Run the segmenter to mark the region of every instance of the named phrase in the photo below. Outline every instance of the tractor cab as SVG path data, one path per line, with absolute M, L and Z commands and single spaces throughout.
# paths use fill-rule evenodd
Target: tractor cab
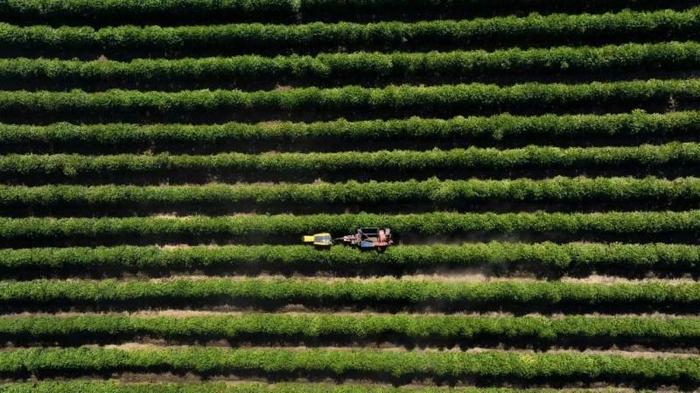
M 389 228 L 364 227 L 359 229 L 353 234 L 333 239 L 330 233 L 319 233 L 303 236 L 303 242 L 307 244 L 311 244 L 317 248 L 322 249 L 330 248 L 334 243 L 340 243 L 357 248 L 363 251 L 374 250 L 382 252 L 393 243 L 391 232 Z
M 308 244 L 312 244 L 316 247 L 321 248 L 327 248 L 333 246 L 333 240 L 330 233 L 318 233 L 311 235 L 307 235 L 303 237 L 303 242 Z

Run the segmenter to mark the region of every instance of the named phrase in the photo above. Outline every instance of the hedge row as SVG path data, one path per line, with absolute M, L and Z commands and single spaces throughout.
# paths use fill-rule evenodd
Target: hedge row
M 68 1 L 46 0 L 6 0 L 0 4 L 0 20 L 22 23 L 80 24 L 106 25 L 123 24 L 200 24 L 230 22 L 261 21 L 265 22 L 274 21 L 285 22 L 323 20 L 355 20 L 397 18 L 413 20 L 428 17 L 453 18 L 496 15 L 504 13 L 555 12 L 575 12 L 617 10 L 626 8 L 645 9 L 659 8 L 658 3 L 652 0 L 584 0 L 570 1 L 564 4 L 549 0 L 494 1 L 478 0 L 360 0 L 345 1 L 331 0 L 162 0 L 72 0 Z M 693 5 L 693 1 L 677 0 L 664 3 L 664 8 L 688 6 Z
M 662 281 L 604 284 L 515 280 L 479 283 L 447 281 L 392 279 L 387 278 L 366 280 L 353 279 L 237 278 L 142 280 L 60 280 L 0 281 L 0 308 L 8 310 L 69 308 L 110 309 L 136 309 L 215 306 L 226 305 L 269 308 L 273 309 L 291 304 L 307 306 L 314 309 L 348 307 L 360 309 L 400 310 L 427 309 L 450 312 L 471 310 L 480 311 L 508 311 L 619 312 L 651 311 L 693 313 L 700 307 L 700 283 L 670 283 Z
M 133 24 L 185 23 L 189 22 L 212 23 L 219 21 L 239 22 L 252 21 L 292 21 L 300 16 L 300 8 L 302 1 L 297 0 L 151 0 L 5 0 L 0 5 L 0 20 L 25 24 L 30 23 L 75 24 L 95 24 L 100 25 Z
M 493 52 L 471 51 L 416 53 L 350 53 L 323 54 L 316 56 L 280 56 L 276 57 L 246 56 L 168 60 L 164 59 L 138 59 L 127 62 L 104 60 L 83 61 L 21 58 L 0 60 L 0 83 L 7 88 L 54 88 L 79 87 L 91 89 L 113 87 L 171 89 L 218 86 L 252 88 L 260 87 L 269 88 L 278 85 L 310 85 L 319 86 L 416 81 L 448 81 L 452 82 L 499 78 L 521 75 L 570 75 L 578 77 L 584 75 L 633 71 L 670 71 L 693 70 L 700 67 L 700 44 L 693 42 L 682 43 L 630 44 L 619 46 L 534 49 L 510 49 Z
M 451 116 L 464 113 L 492 113 L 513 111 L 525 113 L 577 111 L 584 112 L 599 108 L 607 111 L 676 106 L 682 109 L 700 103 L 700 79 L 682 80 L 658 80 L 615 82 L 596 82 L 588 84 L 551 84 L 529 83 L 503 87 L 479 83 L 421 87 L 408 85 L 368 88 L 353 86 L 325 89 L 315 87 L 248 92 L 233 90 L 162 92 L 145 92 L 129 90 L 110 90 L 93 94 L 83 91 L 57 92 L 0 91 L 0 112 L 7 120 L 25 123 L 74 119 L 83 119 L 87 122 L 138 118 L 147 122 L 155 119 L 186 120 L 210 123 L 218 118 L 264 120 L 304 117 L 318 119 L 346 116 L 356 118 L 434 114 Z
M 376 146 L 394 146 L 404 143 L 452 143 L 458 146 L 466 146 L 474 144 L 520 146 L 532 143 L 552 145 L 585 145 L 590 143 L 611 144 L 634 144 L 638 141 L 692 138 L 700 133 L 700 112 L 691 111 L 656 114 L 635 111 L 631 113 L 596 115 L 548 115 L 525 117 L 503 114 L 490 117 L 456 117 L 448 120 L 413 118 L 402 120 L 378 120 L 350 122 L 342 120 L 328 122 L 300 123 L 281 122 L 252 124 L 232 123 L 217 125 L 160 124 L 154 125 L 120 124 L 78 125 L 63 123 L 41 126 L 0 124 L 0 149 L 16 151 L 105 151 L 181 150 L 190 151 L 258 151 L 266 148 L 278 151 L 295 150 L 345 150 Z
M 602 236 L 647 235 L 660 237 L 683 233 L 690 237 L 700 231 L 700 211 L 683 212 L 577 213 L 507 213 L 503 214 L 485 213 L 434 213 L 401 215 L 351 214 L 332 215 L 326 214 L 299 216 L 292 215 L 207 217 L 199 216 L 179 218 L 155 217 L 107 218 L 0 218 L 0 239 L 8 243 L 31 240 L 38 242 L 67 241 L 87 242 L 92 241 L 141 241 L 157 239 L 164 241 L 190 239 L 186 242 L 205 241 L 215 239 L 234 239 L 241 242 L 252 242 L 276 239 L 283 242 L 297 242 L 300 234 L 324 231 L 340 234 L 353 231 L 356 226 L 388 226 L 401 235 L 418 235 L 423 236 L 513 233 L 524 232 L 573 236 Z
M 362 375 L 374 380 L 387 380 L 399 383 L 409 383 L 415 378 L 433 378 L 440 381 L 480 380 L 501 383 L 512 381 L 556 383 L 563 382 L 570 384 L 577 381 L 641 385 L 672 384 L 696 387 L 700 384 L 700 361 L 696 358 L 649 358 L 614 355 L 587 355 L 576 353 L 561 353 L 553 354 L 494 352 L 472 353 L 448 352 L 403 352 L 368 350 L 346 350 L 234 349 L 210 348 L 147 349 L 126 350 L 98 348 L 78 348 L 74 349 L 24 349 L 0 352 L 0 373 L 17 375 L 68 374 L 85 374 L 121 372 L 162 372 L 166 370 L 178 373 L 190 372 L 202 375 L 218 375 L 230 373 L 243 373 L 270 378 L 277 376 L 287 379 L 303 376 L 316 375 L 342 378 Z
M 0 243 L 14 245 L 29 241 L 34 247 L 45 243 L 66 242 L 78 244 L 157 241 L 181 241 L 185 243 L 209 242 L 213 240 L 223 240 L 250 243 L 277 241 L 285 243 L 298 243 L 302 234 L 324 231 L 340 235 L 353 232 L 357 226 L 388 226 L 396 233 L 406 237 L 413 235 L 418 242 L 425 237 L 510 234 L 526 233 L 547 235 L 557 234 L 557 239 L 565 237 L 601 238 L 648 235 L 657 238 L 665 238 L 671 235 L 683 235 L 693 241 L 700 232 L 700 210 L 692 210 L 681 212 L 618 212 L 596 213 L 507 213 L 503 214 L 485 213 L 434 213 L 401 215 L 355 214 L 330 215 L 326 214 L 297 216 L 291 215 L 250 215 L 211 217 L 197 216 L 177 218 L 171 217 L 83 218 L 0 218 Z
M 556 389 L 531 389 L 456 387 L 393 387 L 386 385 L 357 384 L 297 383 L 277 383 L 273 384 L 242 382 L 233 384 L 222 382 L 172 383 L 161 382 L 157 383 L 125 383 L 117 381 L 36 381 L 25 383 L 17 382 L 0 385 L 0 392 L 5 393 L 520 393 L 557 393 Z M 589 389 L 567 389 L 572 393 L 590 393 Z
M 700 319 L 692 318 L 594 317 L 572 316 L 552 318 L 542 317 L 427 316 L 406 314 L 383 315 L 281 314 L 256 314 L 177 317 L 137 317 L 121 315 L 89 315 L 65 317 L 41 316 L 0 318 L 0 332 L 3 341 L 21 344 L 56 341 L 76 346 L 86 343 L 118 343 L 150 339 L 189 343 L 204 340 L 227 340 L 235 345 L 248 342 L 259 343 L 277 343 L 360 344 L 371 342 L 389 342 L 402 344 L 427 346 L 458 345 L 462 347 L 478 345 L 485 342 L 535 348 L 562 347 L 587 344 L 594 348 L 600 343 L 622 347 L 633 345 L 650 345 L 657 348 L 674 348 L 697 347 L 700 340 Z
M 343 23 L 329 24 L 320 22 L 300 25 L 242 24 L 167 27 L 153 26 L 124 26 L 96 29 L 89 27 L 65 27 L 0 25 L 0 45 L 8 57 L 46 55 L 68 56 L 78 53 L 91 55 L 105 53 L 113 57 L 136 57 L 144 55 L 175 57 L 191 56 L 195 54 L 271 53 L 318 52 L 342 50 L 346 51 L 368 49 L 407 50 L 490 47 L 573 45 L 604 42 L 611 43 L 680 40 L 695 39 L 700 33 L 699 7 L 681 11 L 663 10 L 649 12 L 623 11 L 618 13 L 569 15 L 559 14 L 544 16 L 534 14 L 523 17 L 515 16 L 456 21 L 442 20 L 414 22 Z
M 595 272 L 614 273 L 626 276 L 651 272 L 682 273 L 697 273 L 700 268 L 700 246 L 659 244 L 584 243 L 555 244 L 547 242 L 534 244 L 490 242 L 486 244 L 395 246 L 380 254 L 364 253 L 345 247 L 335 247 L 326 251 L 318 251 L 308 246 L 199 246 L 180 248 L 139 247 L 129 246 L 86 248 L 37 248 L 0 250 L 0 271 L 6 276 L 34 277 L 44 274 L 78 275 L 88 273 L 104 274 L 129 272 L 144 274 L 166 274 L 171 272 L 300 271 L 315 273 L 319 271 L 349 272 L 368 271 L 380 274 L 402 274 L 420 270 L 484 268 L 497 274 L 515 271 L 528 271 L 561 275 Z
M 517 203 L 642 203 L 646 205 L 668 207 L 678 204 L 700 204 L 700 178 L 679 178 L 672 180 L 653 178 L 568 178 L 558 177 L 544 180 L 521 179 L 511 180 L 439 180 L 434 178 L 426 181 L 378 182 L 315 183 L 247 184 L 226 185 L 222 184 L 168 186 L 128 186 L 114 185 L 92 186 L 50 185 L 34 187 L 0 185 L 0 209 L 86 209 L 93 211 L 120 209 L 135 211 L 189 210 L 202 208 L 244 212 L 254 209 L 259 211 L 271 207 L 304 208 L 306 212 L 357 205 L 366 210 L 391 210 L 392 206 L 405 205 L 410 209 L 413 204 L 428 204 L 432 206 L 454 208 L 497 201 Z
M 551 176 L 554 172 L 541 172 L 547 170 L 565 174 L 594 169 L 607 173 L 632 167 L 635 174 L 671 167 L 690 168 L 700 164 L 700 143 L 671 143 L 663 145 L 645 145 L 630 147 L 602 147 L 568 148 L 532 146 L 506 150 L 487 148 L 417 151 L 396 150 L 392 151 L 319 153 L 265 153 L 261 154 L 223 153 L 212 155 L 172 155 L 165 153 L 150 155 L 123 154 L 94 156 L 75 154 L 40 155 L 34 154 L 8 154 L 0 157 L 0 177 L 22 182 L 35 178 L 42 182 L 57 182 L 61 180 L 111 182 L 116 180 L 130 182 L 134 176 L 140 176 L 152 182 L 164 177 L 182 178 L 192 182 L 205 182 L 220 176 L 225 181 L 231 179 L 272 179 L 345 178 L 372 173 L 375 178 L 399 178 L 424 176 L 421 172 L 439 173 L 446 178 L 469 171 L 479 172 L 501 171 L 490 176 L 509 177 L 510 171 L 534 170 Z

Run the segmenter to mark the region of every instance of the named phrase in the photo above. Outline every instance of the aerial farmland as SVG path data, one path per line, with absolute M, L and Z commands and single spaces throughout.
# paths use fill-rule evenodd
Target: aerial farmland
M 0 393 L 573 393 L 700 390 L 700 0 L 0 0 Z

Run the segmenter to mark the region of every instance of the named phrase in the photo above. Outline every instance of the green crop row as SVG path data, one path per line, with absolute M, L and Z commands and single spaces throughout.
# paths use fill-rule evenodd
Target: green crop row
M 432 309 L 444 311 L 485 310 L 510 310 L 584 312 L 590 311 L 613 312 L 654 311 L 695 312 L 700 306 L 700 283 L 669 283 L 661 281 L 630 283 L 598 284 L 522 280 L 479 283 L 444 281 L 396 279 L 343 279 L 235 278 L 208 278 L 204 279 L 129 280 L 63 280 L 0 281 L 0 307 L 11 309 L 69 307 L 146 309 L 179 306 L 200 306 L 237 305 L 271 307 L 299 304 L 313 308 L 344 307 L 390 309 Z
M 120 124 L 78 125 L 63 123 L 41 126 L 0 124 L 0 147 L 17 151 L 71 151 L 77 150 L 142 151 L 147 149 L 164 150 L 256 150 L 259 145 L 278 151 L 294 149 L 327 150 L 347 150 L 361 146 L 396 144 L 400 141 L 432 144 L 448 142 L 463 146 L 474 144 L 518 146 L 530 143 L 553 145 L 565 144 L 582 145 L 590 143 L 620 143 L 633 144 L 641 139 L 669 140 L 675 138 L 693 137 L 700 134 L 700 112 L 691 111 L 655 114 L 637 111 L 626 114 L 582 115 L 549 115 L 526 117 L 503 114 L 490 117 L 458 117 L 447 120 L 413 118 L 402 120 L 378 120 L 349 122 L 345 120 L 327 122 L 299 123 L 282 122 L 253 124 L 233 123 L 210 125 L 161 124 L 155 125 Z
M 649 70 L 677 71 L 697 69 L 700 65 L 700 44 L 693 42 L 682 43 L 630 44 L 619 46 L 534 49 L 509 49 L 492 52 L 474 51 L 415 53 L 340 53 L 311 56 L 280 56 L 276 57 L 246 56 L 168 60 L 164 59 L 138 59 L 127 62 L 96 60 L 86 62 L 75 60 L 25 59 L 0 59 L 0 82 L 4 86 L 33 88 L 37 86 L 64 87 L 103 87 L 172 88 L 220 85 L 240 87 L 268 87 L 276 85 L 337 85 L 355 83 L 383 83 L 420 80 L 468 81 L 486 77 L 502 77 L 503 72 L 509 75 L 541 75 L 562 74 L 571 75 Z
M 700 270 L 700 247 L 688 245 L 656 244 L 584 243 L 555 244 L 547 242 L 534 244 L 490 242 L 458 245 L 405 245 L 393 247 L 380 254 L 362 253 L 350 248 L 340 247 L 319 251 L 307 246 L 199 246 L 180 248 L 141 247 L 129 246 L 86 248 L 50 248 L 0 249 L 0 270 L 5 275 L 20 275 L 28 277 L 44 274 L 120 273 L 124 272 L 161 274 L 169 272 L 261 270 L 266 271 L 332 271 L 349 272 L 366 271 L 398 274 L 420 270 L 482 268 L 498 273 L 526 271 L 561 275 L 575 273 L 601 272 L 625 275 L 643 274 L 652 271 L 676 273 L 694 273 Z
M 72 23 L 105 25 L 116 24 L 140 24 L 157 22 L 161 24 L 187 23 L 192 24 L 252 21 L 282 21 L 349 20 L 387 18 L 417 19 L 429 16 L 451 18 L 495 15 L 508 12 L 524 13 L 537 11 L 546 12 L 571 12 L 617 10 L 627 8 L 651 9 L 661 7 L 653 0 L 571 0 L 564 4 L 549 0 L 523 0 L 519 1 L 491 0 L 355 0 L 348 1 L 328 0 L 132 0 L 7 0 L 0 3 L 0 20 L 24 23 L 44 23 L 61 24 Z M 663 7 L 691 5 L 692 1 L 679 0 L 665 3 Z
M 278 383 L 273 384 L 242 382 L 233 384 L 222 382 L 172 383 L 161 382 L 157 383 L 125 383 L 117 381 L 85 381 L 73 380 L 71 381 L 42 381 L 6 383 L 0 385 L 0 393 L 558 393 L 556 389 L 532 388 L 528 389 L 459 387 L 393 387 L 386 385 L 359 384 L 301 383 Z M 590 393 L 591 389 L 566 389 L 572 393 Z
M 544 180 L 521 179 L 511 180 L 439 180 L 434 178 L 425 181 L 379 182 L 314 183 L 248 184 L 220 184 L 171 186 L 167 185 L 151 186 L 110 185 L 96 186 L 52 185 L 33 187 L 0 185 L 0 209 L 35 208 L 53 209 L 74 208 L 93 210 L 120 209 L 143 211 L 209 208 L 242 212 L 282 206 L 288 209 L 297 207 L 312 211 L 356 205 L 373 210 L 387 208 L 397 204 L 428 204 L 438 207 L 457 207 L 494 201 L 529 203 L 557 202 L 562 203 L 638 203 L 668 207 L 680 203 L 700 204 L 700 178 L 679 178 L 672 180 L 653 178 L 566 178 L 558 177 Z
M 186 243 L 210 242 L 215 239 L 249 243 L 277 240 L 283 242 L 298 242 L 303 234 L 325 231 L 337 234 L 353 233 L 357 226 L 388 226 L 395 233 L 407 236 L 456 236 L 512 233 L 557 234 L 557 238 L 568 237 L 616 237 L 628 235 L 647 235 L 668 240 L 668 235 L 683 235 L 695 240 L 700 231 L 700 210 L 679 212 L 645 212 L 563 213 L 435 213 L 396 215 L 361 214 L 275 215 L 252 215 L 209 217 L 200 216 L 184 217 L 74 218 L 0 218 L 0 241 L 5 244 L 16 244 L 29 241 L 35 247 L 43 243 L 64 242 L 76 243 L 107 242 L 179 241 Z
M 551 346 L 564 347 L 587 344 L 592 348 L 602 343 L 624 347 L 631 345 L 649 345 L 659 348 L 697 347 L 700 340 L 700 318 L 597 317 L 571 316 L 554 318 L 538 317 L 431 316 L 404 314 L 379 315 L 285 314 L 256 314 L 177 317 L 138 317 L 119 315 L 89 315 L 65 317 L 41 316 L 0 318 L 0 333 L 5 341 L 17 344 L 55 341 L 77 345 L 97 341 L 101 343 L 115 343 L 137 341 L 144 338 L 180 342 L 194 342 L 200 340 L 225 340 L 238 343 L 252 340 L 256 343 L 288 343 L 305 342 L 338 343 L 394 342 L 403 344 L 472 346 L 485 342 L 503 343 L 520 347 L 546 348 Z
M 66 374 L 83 374 L 139 371 L 148 372 L 168 370 L 177 373 L 189 372 L 202 375 L 218 375 L 238 372 L 268 377 L 281 376 L 288 379 L 298 375 L 318 375 L 342 378 L 360 374 L 374 380 L 386 379 L 400 383 L 408 383 L 415 378 L 429 377 L 443 381 L 477 380 L 505 382 L 513 381 L 554 383 L 558 382 L 597 381 L 615 384 L 632 383 L 636 385 L 674 384 L 695 387 L 700 386 L 700 361 L 696 358 L 658 358 L 628 357 L 617 355 L 587 355 L 576 353 L 543 354 L 539 353 L 486 352 L 480 353 L 356 350 L 227 349 L 215 348 L 142 349 L 130 350 L 96 348 L 79 348 L 75 349 L 23 349 L 0 352 L 0 374 L 28 375 L 45 373 Z
M 291 21 L 300 17 L 302 0 L 67 0 L 7 0 L 0 3 L 0 20 L 22 23 L 57 23 L 63 25 L 70 23 L 109 25 L 116 24 L 131 24 L 185 22 L 213 23 L 213 21 L 228 21 L 232 22 L 251 21 Z
M 74 53 L 105 53 L 114 56 L 136 57 L 142 54 L 163 55 L 170 57 L 190 56 L 195 53 L 278 53 L 370 49 L 402 50 L 489 47 L 572 45 L 605 41 L 613 43 L 695 39 L 700 33 L 700 7 L 681 11 L 665 10 L 650 12 L 623 11 L 618 13 L 569 15 L 559 14 L 543 16 L 535 14 L 522 17 L 500 17 L 488 19 L 423 21 L 412 23 L 399 22 L 359 23 L 314 23 L 299 25 L 243 24 L 165 27 L 155 26 L 124 26 L 96 29 L 89 27 L 65 27 L 0 25 L 0 46 L 8 53 L 19 55 L 55 54 L 64 57 Z
M 676 106 L 680 109 L 697 104 L 700 99 L 700 79 L 612 82 L 596 82 L 588 84 L 552 84 L 530 83 L 502 87 L 488 84 L 465 84 L 422 87 L 408 85 L 368 88 L 353 86 L 323 89 L 313 87 L 249 92 L 233 90 L 162 92 L 145 92 L 130 90 L 110 90 L 93 94 L 83 91 L 57 92 L 0 91 L 0 116 L 23 123 L 33 123 L 34 118 L 50 120 L 85 119 L 90 122 L 112 119 L 142 118 L 148 120 L 166 117 L 171 121 L 185 119 L 210 122 L 214 119 L 265 119 L 292 118 L 302 116 L 321 118 L 384 116 L 401 116 L 407 114 L 428 114 L 453 115 L 465 113 L 489 113 L 515 111 L 524 113 L 582 111 L 592 108 L 630 110 L 635 108 Z
M 88 179 L 111 182 L 122 177 L 128 182 L 132 176 L 152 177 L 152 182 L 159 177 L 172 177 L 175 183 L 178 175 L 191 181 L 196 174 L 201 182 L 221 176 L 223 180 L 234 179 L 270 179 L 347 178 L 360 173 L 375 173 L 379 170 L 394 178 L 421 176 L 421 171 L 441 174 L 447 178 L 457 173 L 463 178 L 463 171 L 502 171 L 497 176 L 505 177 L 512 176 L 508 170 L 549 170 L 567 174 L 573 171 L 598 170 L 604 172 L 633 168 L 636 174 L 648 173 L 675 166 L 680 169 L 694 167 L 700 162 L 700 143 L 670 143 L 663 145 L 645 145 L 630 147 L 581 147 L 567 148 L 531 146 L 513 149 L 476 148 L 444 150 L 414 151 L 404 150 L 365 152 L 303 153 L 265 153 L 261 154 L 223 153 L 212 155 L 173 155 L 166 153 L 151 155 L 124 154 L 91 156 L 76 154 L 39 155 L 35 154 L 8 154 L 0 157 L 0 178 L 25 180 L 30 176 L 42 181 L 57 182 L 61 179 Z

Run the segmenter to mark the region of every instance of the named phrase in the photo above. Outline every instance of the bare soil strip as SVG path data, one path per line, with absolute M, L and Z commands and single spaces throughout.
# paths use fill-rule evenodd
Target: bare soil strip
M 415 378 L 400 384 L 366 378 L 366 379 L 343 377 L 336 378 L 319 376 L 311 376 L 303 378 L 290 378 L 280 379 L 265 377 L 261 375 L 239 375 L 233 374 L 209 376 L 203 376 L 192 373 L 184 373 L 178 374 L 170 372 L 158 373 L 146 373 L 122 372 L 104 375 L 40 378 L 32 377 L 24 380 L 12 379 L 0 379 L 0 383 L 5 383 L 21 381 L 47 381 L 112 380 L 124 383 L 148 383 L 198 383 L 213 382 L 240 385 L 250 383 L 264 383 L 273 384 L 282 382 L 315 383 L 321 383 L 339 386 L 355 385 L 411 388 L 442 387 L 446 389 L 452 387 L 477 388 L 485 386 L 469 377 L 458 381 L 439 381 L 429 378 Z M 623 393 L 640 391 L 632 385 L 623 383 L 613 384 L 602 382 L 594 382 L 588 383 L 574 380 L 563 384 L 541 383 L 515 383 L 506 380 L 499 382 L 489 383 L 488 387 L 499 387 L 519 389 L 536 388 L 551 388 L 561 392 L 592 392 Z M 669 386 L 655 386 L 653 391 L 662 392 L 676 392 L 680 390 L 687 391 L 673 385 Z

